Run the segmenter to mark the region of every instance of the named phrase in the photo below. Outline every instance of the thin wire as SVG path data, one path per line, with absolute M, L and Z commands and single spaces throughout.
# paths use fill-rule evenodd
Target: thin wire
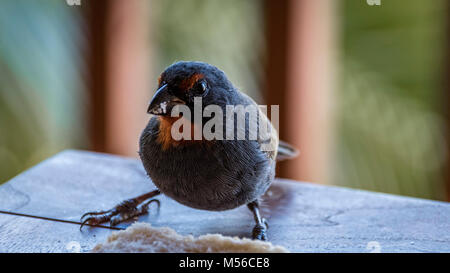
M 41 216 L 32 215 L 14 212 L 0 210 L 0 214 L 6 214 L 10 215 L 26 217 L 38 219 L 51 221 L 58 222 L 67 223 L 72 224 L 81 225 L 81 222 L 72 221 L 68 220 L 64 220 L 60 219 L 47 217 Z M 98 227 L 107 229 L 118 230 L 124 230 L 123 228 L 108 226 L 101 225 L 97 225 L 85 224 L 85 225 L 94 227 Z

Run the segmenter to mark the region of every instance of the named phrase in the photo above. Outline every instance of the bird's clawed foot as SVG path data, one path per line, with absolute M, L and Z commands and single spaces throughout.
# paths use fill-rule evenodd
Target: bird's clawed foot
M 91 212 L 85 213 L 81 218 L 82 225 L 81 223 L 80 229 L 87 224 L 93 226 L 101 224 L 109 221 L 111 226 L 114 226 L 122 222 L 144 214 L 148 213 L 148 209 L 150 204 L 154 202 L 158 205 L 158 211 L 160 206 L 160 201 L 156 199 L 149 200 L 149 201 L 141 205 L 136 204 L 135 199 L 130 199 L 124 201 L 112 209 L 107 211 Z
M 84 225 L 96 226 L 109 221 L 111 226 L 114 226 L 122 222 L 144 214 L 147 214 L 151 203 L 156 203 L 159 211 L 160 201 L 156 199 L 148 199 L 160 193 L 158 189 L 155 191 L 151 192 L 135 198 L 126 200 L 122 202 L 118 205 L 111 209 L 106 211 L 90 212 L 84 214 L 81 218 L 81 222 L 80 231 Z M 145 200 L 149 200 L 145 202 Z
M 252 234 L 252 239 L 255 239 L 263 241 L 267 241 L 267 234 L 268 224 L 266 220 L 267 219 L 262 218 L 262 223 L 257 223 L 253 229 Z

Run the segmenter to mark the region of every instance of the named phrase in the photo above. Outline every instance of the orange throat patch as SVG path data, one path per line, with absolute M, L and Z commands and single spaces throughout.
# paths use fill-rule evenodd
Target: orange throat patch
M 175 140 L 172 136 L 171 132 L 172 126 L 177 120 L 184 117 L 158 116 L 160 122 L 159 127 L 159 132 L 157 140 L 162 146 L 163 150 L 167 150 L 171 147 L 175 147 L 183 144 L 187 144 L 197 142 L 203 140 L 194 140 L 194 130 L 201 129 L 194 125 L 195 124 L 191 124 L 191 140 L 184 140 L 186 139 L 179 140 Z
M 159 116 L 159 123 L 160 121 L 159 128 L 159 132 L 157 140 L 162 146 L 164 150 L 167 150 L 169 147 L 177 145 L 178 141 L 174 140 L 171 135 L 171 130 L 173 123 L 180 117 L 171 117 Z

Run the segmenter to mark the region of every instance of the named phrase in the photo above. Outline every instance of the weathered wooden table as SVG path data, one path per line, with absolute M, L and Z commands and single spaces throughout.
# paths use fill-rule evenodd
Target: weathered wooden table
M 278 179 L 264 198 L 262 212 L 269 222 L 270 226 L 268 235 L 273 243 L 285 246 L 293 252 L 450 252 L 450 205 L 445 203 L 335 187 L 322 186 Z M 115 156 L 79 151 L 65 151 L 47 160 L 18 176 L 0 187 L 0 237 L 0 252 L 53 252 L 88 251 L 97 243 L 103 241 L 114 230 L 88 227 L 80 232 L 79 225 L 38 218 L 42 217 L 77 222 L 84 212 L 110 208 L 123 200 L 154 189 L 154 185 L 146 175 L 139 161 Z M 168 226 L 183 234 L 199 235 L 209 233 L 248 237 L 253 227 L 252 215 L 245 206 L 231 211 L 213 212 L 191 209 L 162 196 L 160 213 L 140 217 L 139 221 L 147 221 L 156 226 Z M 118 227 L 124 228 L 131 223 L 124 223 Z M 4 213 L 13 211 L 16 215 Z

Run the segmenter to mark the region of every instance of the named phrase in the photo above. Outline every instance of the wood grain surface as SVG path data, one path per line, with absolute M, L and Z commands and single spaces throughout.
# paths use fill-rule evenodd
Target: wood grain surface
M 336 187 L 322 186 L 307 183 L 278 179 L 263 198 L 262 213 L 269 223 L 268 237 L 272 243 L 284 246 L 293 252 L 450 252 L 450 205 L 446 203 Z M 77 222 L 82 214 L 88 211 L 109 209 L 121 201 L 155 189 L 138 160 L 103 154 L 70 150 L 61 153 L 28 170 L 0 187 L 0 210 Z M 88 251 L 99 242 L 104 241 L 113 230 L 87 227 L 80 232 L 78 224 L 74 224 L 0 213 L 0 252 L 57 252 Z M 219 233 L 232 236 L 250 237 L 254 223 L 251 213 L 245 206 L 230 211 L 216 212 L 197 210 L 182 205 L 164 196 L 160 196 L 161 208 L 159 214 L 152 207 L 150 215 L 142 216 L 137 220 L 148 222 L 155 226 L 168 226 L 183 234 L 201 235 L 208 233 Z M 124 228 L 132 223 L 128 222 L 118 226 Z

